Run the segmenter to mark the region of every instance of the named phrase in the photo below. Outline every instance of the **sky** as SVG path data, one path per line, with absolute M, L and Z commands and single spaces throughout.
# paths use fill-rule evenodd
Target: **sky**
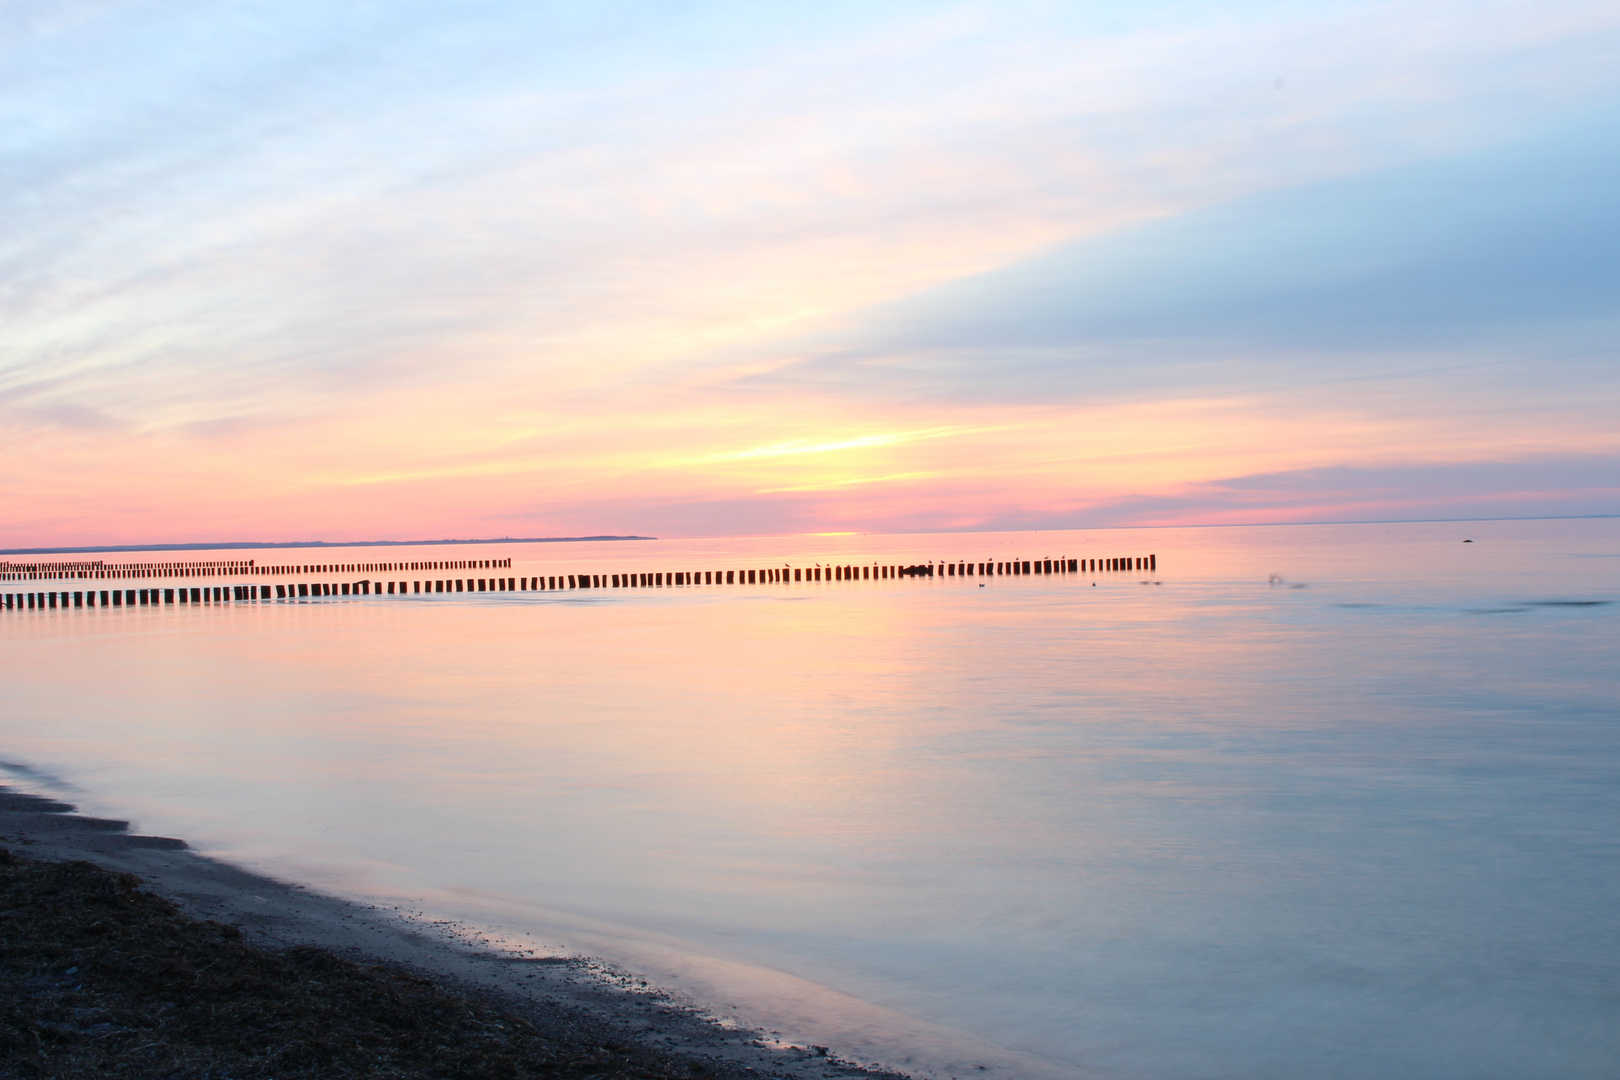
M 0 1 L 0 546 L 633 534 L 669 537 L 1620 514 L 1620 6 L 1609 0 L 1182 2 L 411 2 Z

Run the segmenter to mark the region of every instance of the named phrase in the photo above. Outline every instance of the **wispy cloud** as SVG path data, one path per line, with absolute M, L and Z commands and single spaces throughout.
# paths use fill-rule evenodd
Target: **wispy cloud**
M 824 442 L 813 442 L 801 440 L 720 453 L 691 459 L 685 463 L 696 464 L 730 461 L 743 461 L 830 453 L 849 450 L 883 447 L 929 439 L 938 439 L 994 429 L 986 428 L 945 427 L 907 431 L 871 434 Z
M 770 494 L 821 491 L 830 491 L 853 486 L 928 478 L 937 475 L 925 472 L 894 473 L 883 476 L 851 478 L 820 483 L 776 488 L 759 489 L 758 494 Z

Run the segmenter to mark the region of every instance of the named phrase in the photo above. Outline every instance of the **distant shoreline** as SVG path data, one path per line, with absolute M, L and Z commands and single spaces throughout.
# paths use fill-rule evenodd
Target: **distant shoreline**
M 577 537 L 410 540 L 383 540 L 336 542 L 318 541 L 194 543 L 0 549 L 0 556 L 25 555 L 175 551 L 290 549 L 297 548 L 341 548 L 364 547 L 472 545 L 657 540 L 657 537 L 629 535 L 601 535 Z

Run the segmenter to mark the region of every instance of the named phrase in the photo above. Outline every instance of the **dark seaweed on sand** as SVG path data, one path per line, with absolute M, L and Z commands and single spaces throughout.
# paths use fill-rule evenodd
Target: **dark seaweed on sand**
M 138 1077 L 171 1080 L 329 1080 L 401 1078 L 444 1080 L 549 1077 L 690 1077 L 706 1067 L 610 1041 L 588 1024 L 563 1018 L 526 1017 L 475 995 L 451 992 L 403 970 L 351 961 L 317 948 L 265 949 L 248 944 L 234 927 L 190 918 L 167 901 L 141 889 L 134 875 L 110 873 L 88 862 L 44 862 L 0 850 L 0 1078 Z

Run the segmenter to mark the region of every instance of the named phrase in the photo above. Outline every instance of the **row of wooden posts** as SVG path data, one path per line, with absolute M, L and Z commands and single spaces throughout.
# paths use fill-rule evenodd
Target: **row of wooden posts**
M 512 567 L 512 559 L 416 561 L 412 562 L 272 565 L 261 566 L 254 560 L 108 564 L 99 561 L 81 562 L 16 563 L 0 561 L 0 581 L 49 580 L 115 580 L 120 579 L 288 576 L 315 574 L 392 573 L 438 570 L 495 569 Z
M 471 592 L 641 588 L 893 579 L 913 577 L 975 577 L 1156 571 L 1156 555 L 1141 557 L 899 565 L 861 565 L 765 568 L 741 570 L 557 575 L 551 576 L 341 582 L 9 593 L 0 594 L 0 610 L 26 610 L 214 603 L 261 600 L 289 600 L 336 596 L 409 595 Z

